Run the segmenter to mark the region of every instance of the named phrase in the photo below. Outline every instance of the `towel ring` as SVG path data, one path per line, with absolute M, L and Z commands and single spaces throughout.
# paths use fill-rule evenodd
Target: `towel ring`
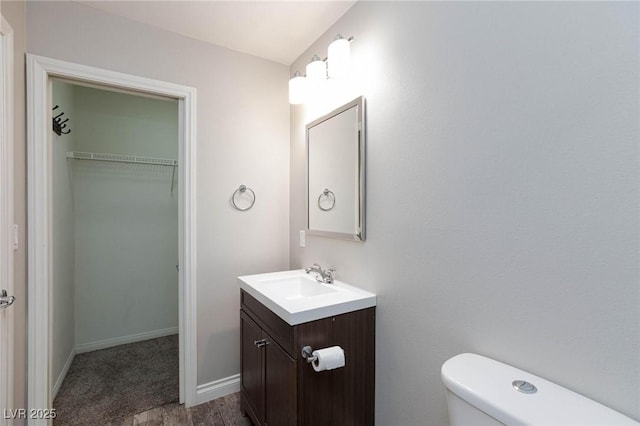
M 245 185 L 240 185 L 238 189 L 235 190 L 231 198 L 231 202 L 232 202 L 234 208 L 240 211 L 244 211 L 248 210 L 252 208 L 255 202 L 256 198 L 254 191 L 250 188 Z M 239 207 L 236 203 L 235 199 L 237 195 L 245 193 L 247 191 L 251 192 L 252 199 L 248 207 L 244 208 Z
M 319 196 L 318 199 L 317 203 L 320 210 L 325 211 L 329 211 L 333 209 L 335 205 L 336 197 L 335 199 L 335 194 L 331 191 L 329 189 L 325 188 Z M 330 207 L 326 208 L 322 207 L 321 202 L 323 196 L 327 198 L 332 200 Z

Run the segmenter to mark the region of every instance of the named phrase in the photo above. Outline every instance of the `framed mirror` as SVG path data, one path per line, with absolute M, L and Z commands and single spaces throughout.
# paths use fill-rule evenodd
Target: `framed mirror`
M 312 235 L 361 241 L 365 241 L 365 101 L 363 97 L 358 98 L 311 122 L 306 125 L 307 183 L 307 232 Z

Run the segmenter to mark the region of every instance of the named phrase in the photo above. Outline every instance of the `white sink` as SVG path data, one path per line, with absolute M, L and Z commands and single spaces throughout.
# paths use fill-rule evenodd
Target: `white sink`
M 376 295 L 366 291 L 337 280 L 332 284 L 324 284 L 315 280 L 316 273 L 306 274 L 304 270 L 294 270 L 237 277 L 240 287 L 267 307 L 290 325 L 295 325 L 319 319 L 376 306 Z

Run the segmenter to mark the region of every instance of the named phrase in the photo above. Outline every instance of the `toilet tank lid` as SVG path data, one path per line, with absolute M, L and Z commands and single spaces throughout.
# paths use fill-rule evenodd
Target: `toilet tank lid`
M 556 384 L 524 371 L 480 355 L 464 353 L 447 360 L 442 366 L 441 375 L 443 382 L 449 390 L 478 409 L 505 424 L 540 425 L 639 425 L 639 423 L 601 404 Z M 518 391 L 511 383 L 522 379 L 536 386 L 537 392 L 528 394 Z

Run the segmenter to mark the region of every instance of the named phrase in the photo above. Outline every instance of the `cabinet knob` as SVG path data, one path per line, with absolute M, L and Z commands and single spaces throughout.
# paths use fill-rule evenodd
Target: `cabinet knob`
M 270 343 L 265 339 L 259 339 L 261 340 L 256 340 L 254 341 L 254 345 L 255 345 L 259 348 L 261 348 L 265 346 Z

